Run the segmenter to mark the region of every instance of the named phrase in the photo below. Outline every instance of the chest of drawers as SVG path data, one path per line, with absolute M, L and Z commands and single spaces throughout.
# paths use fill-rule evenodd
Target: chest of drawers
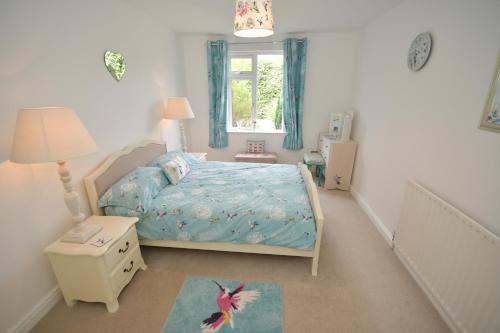
M 354 141 L 342 142 L 329 138 L 327 134 L 320 134 L 319 141 L 319 151 L 325 161 L 325 189 L 333 189 L 350 190 L 350 188 L 352 173 L 356 153 L 357 145 Z

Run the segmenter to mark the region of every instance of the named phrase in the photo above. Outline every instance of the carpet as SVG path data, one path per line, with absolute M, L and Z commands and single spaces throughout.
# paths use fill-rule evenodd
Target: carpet
M 230 280 L 197 276 L 189 276 L 184 281 L 180 291 L 177 296 L 175 303 L 164 325 L 162 333 L 254 333 L 283 333 L 282 306 L 282 291 L 280 285 L 272 283 L 265 283 Z

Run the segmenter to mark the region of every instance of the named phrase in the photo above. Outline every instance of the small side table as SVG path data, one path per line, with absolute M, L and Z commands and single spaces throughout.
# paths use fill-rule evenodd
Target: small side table
M 304 156 L 303 160 L 306 165 L 307 165 L 308 169 L 311 169 L 313 165 L 314 166 L 316 167 L 316 182 L 317 186 L 320 186 L 321 182 L 321 180 L 324 176 L 325 162 L 322 156 L 317 152 L 308 152 L 310 153 L 305 153 Z
M 102 216 L 91 216 L 84 223 L 101 225 L 103 229 L 84 244 L 62 242 L 60 238 L 42 251 L 48 256 L 67 305 L 72 307 L 77 299 L 88 302 L 105 302 L 108 312 L 115 312 L 119 309 L 118 297 L 122 290 L 131 280 L 138 269 L 144 270 L 147 268 L 142 257 L 134 224 L 139 220 L 134 217 Z M 113 237 L 110 241 L 100 248 L 90 244 L 104 236 Z
M 206 161 L 207 159 L 206 160 L 207 153 L 205 152 L 191 152 L 190 154 L 194 156 L 197 159 L 201 161 Z

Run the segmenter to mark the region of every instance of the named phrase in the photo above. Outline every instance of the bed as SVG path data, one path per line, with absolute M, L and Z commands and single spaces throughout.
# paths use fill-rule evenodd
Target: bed
M 191 171 L 179 184 L 166 186 L 154 199 L 148 210 L 138 213 L 108 207 L 104 210 L 98 205 L 99 199 L 111 186 L 135 169 L 147 165 L 167 152 L 165 143 L 157 141 L 146 141 L 127 147 L 109 157 L 93 172 L 84 179 L 92 212 L 96 215 L 133 215 L 139 218 L 137 229 L 141 245 L 236 252 L 308 257 L 312 258 L 312 275 L 317 276 L 321 238 L 324 218 L 320 206 L 317 190 L 310 173 L 304 165 L 280 165 L 199 161 L 191 163 Z

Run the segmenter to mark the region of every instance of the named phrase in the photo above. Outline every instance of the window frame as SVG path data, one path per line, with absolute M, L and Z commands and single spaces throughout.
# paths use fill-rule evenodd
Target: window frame
M 257 103 L 257 61 L 259 55 L 283 55 L 283 50 L 257 50 L 255 51 L 229 51 L 227 96 L 228 96 L 227 113 L 227 132 L 234 133 L 259 133 L 282 134 L 286 133 L 284 126 L 283 116 L 282 118 L 282 125 L 280 130 L 256 130 L 257 109 L 256 111 Z M 231 89 L 233 80 L 250 80 L 252 83 L 252 109 L 251 111 L 252 127 L 247 129 L 232 126 L 232 91 Z M 237 71 L 233 72 L 231 69 L 231 60 L 234 58 L 252 58 L 252 71 Z

